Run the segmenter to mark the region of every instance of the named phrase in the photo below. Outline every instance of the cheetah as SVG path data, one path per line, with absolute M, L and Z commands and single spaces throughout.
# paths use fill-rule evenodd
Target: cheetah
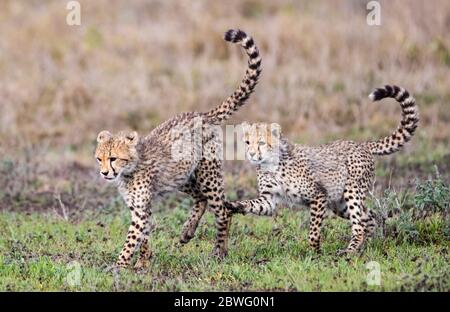
M 268 216 L 275 214 L 278 205 L 282 203 L 289 205 L 304 204 L 310 207 L 309 244 L 315 251 L 320 252 L 321 228 L 326 207 L 341 217 L 349 220 L 351 224 L 351 238 L 347 248 L 338 252 L 340 254 L 351 254 L 361 250 L 365 237 L 371 235 L 376 225 L 375 215 L 363 204 L 374 177 L 374 155 L 387 155 L 398 151 L 413 135 L 419 122 L 418 111 L 413 97 L 403 88 L 387 85 L 383 88 L 378 88 L 368 96 L 371 100 L 378 101 L 387 97 L 396 99 L 400 104 L 402 111 L 401 123 L 392 134 L 377 141 L 363 142 L 354 142 L 341 140 L 319 146 L 307 146 L 291 143 L 281 135 L 280 127 L 276 124 L 243 124 L 243 135 L 246 147 L 246 156 L 251 163 L 256 166 L 259 196 L 255 199 L 232 202 L 226 202 L 226 207 L 236 213 L 249 213 Z
M 244 105 L 256 86 L 262 70 L 259 51 L 251 36 L 240 30 L 228 30 L 223 37 L 225 41 L 239 44 L 245 51 L 248 57 L 248 66 L 243 79 L 237 89 L 220 105 L 208 112 L 190 112 L 182 113 L 164 122 L 152 130 L 148 135 L 141 137 L 135 132 L 120 132 L 113 134 L 106 130 L 102 131 L 98 134 L 95 156 L 99 166 L 101 176 L 108 181 L 114 181 L 131 213 L 131 221 L 124 246 L 114 267 L 120 268 L 129 266 L 136 249 L 141 248 L 135 264 L 136 269 L 146 268 L 151 255 L 149 241 L 151 206 L 166 195 L 175 191 L 181 191 L 193 197 L 194 201 L 193 214 L 203 213 L 207 207 L 215 214 L 216 239 L 213 251 L 214 256 L 221 258 L 227 255 L 227 240 L 231 217 L 224 206 L 224 186 L 221 157 L 215 157 L 220 144 L 217 134 L 208 129 L 212 126 L 218 126 L 231 117 L 234 112 Z M 184 144 L 184 136 L 199 138 L 189 145 Z M 180 147 L 185 157 L 180 157 L 176 152 Z

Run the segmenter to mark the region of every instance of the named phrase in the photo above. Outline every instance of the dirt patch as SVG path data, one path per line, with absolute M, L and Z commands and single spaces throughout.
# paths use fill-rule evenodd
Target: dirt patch
M 4 165 L 1 169 L 0 182 L 1 189 L 0 194 L 0 210 L 5 211 L 32 212 L 54 212 L 66 219 L 73 219 L 82 212 L 99 210 L 111 204 L 117 195 L 115 188 L 107 185 L 98 179 L 96 172 L 93 168 L 83 166 L 75 162 L 54 168 L 53 170 L 43 170 L 37 169 L 37 171 L 24 173 L 30 165 L 25 165 L 22 163 L 16 163 Z

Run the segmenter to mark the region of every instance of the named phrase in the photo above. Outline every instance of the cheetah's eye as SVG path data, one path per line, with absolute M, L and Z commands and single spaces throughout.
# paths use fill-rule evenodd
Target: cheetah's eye
M 249 145 L 251 143 L 247 140 L 246 139 L 245 144 Z
M 101 162 L 101 158 L 96 158 L 98 162 Z
M 114 157 L 111 157 L 108 159 L 112 162 L 113 162 L 118 158 Z

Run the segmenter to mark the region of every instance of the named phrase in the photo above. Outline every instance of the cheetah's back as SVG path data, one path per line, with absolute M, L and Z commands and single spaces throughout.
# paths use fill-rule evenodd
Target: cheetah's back
M 344 190 L 349 179 L 356 180 L 363 180 L 365 176 L 372 176 L 371 171 L 373 167 L 373 158 L 367 149 L 352 141 L 336 141 L 330 143 L 318 146 L 306 146 L 296 145 L 294 153 L 301 156 L 305 162 L 312 175 L 314 180 L 326 190 L 329 200 L 333 201 L 337 201 L 341 200 Z

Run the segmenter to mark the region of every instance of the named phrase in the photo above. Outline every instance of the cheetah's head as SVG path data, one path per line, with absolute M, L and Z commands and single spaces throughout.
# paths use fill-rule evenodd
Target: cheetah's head
M 243 133 L 243 137 L 246 148 L 246 157 L 254 165 L 274 163 L 278 161 L 280 142 L 280 126 L 275 123 L 268 124 L 266 123 L 253 123 L 255 124 L 242 123 Z
M 139 158 L 138 153 L 136 149 L 139 139 L 137 132 L 120 132 L 115 135 L 112 134 L 108 131 L 104 130 L 99 133 L 97 137 L 97 147 L 95 152 L 95 156 L 98 162 L 101 176 L 107 180 L 113 181 L 123 173 L 131 172 L 134 169 Z

